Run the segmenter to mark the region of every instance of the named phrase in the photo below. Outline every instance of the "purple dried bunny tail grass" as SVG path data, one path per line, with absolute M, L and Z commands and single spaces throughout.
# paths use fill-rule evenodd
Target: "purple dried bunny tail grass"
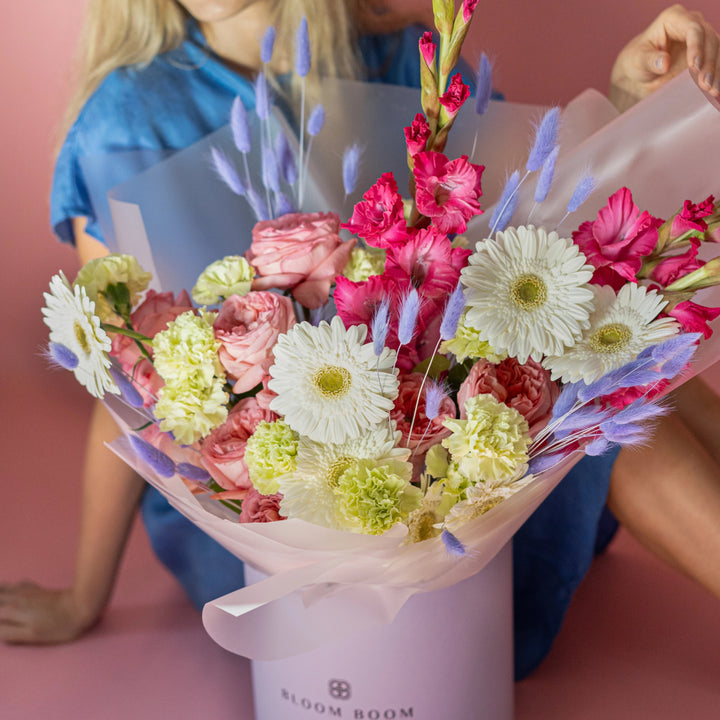
M 139 408 L 143 407 L 144 401 L 134 384 L 123 372 L 115 368 L 110 368 L 110 373 L 117 385 L 124 401 L 130 406 L 135 408 Z
M 415 331 L 420 308 L 420 298 L 417 290 L 413 287 L 401 298 L 398 322 L 398 339 L 401 345 L 406 345 L 411 341 Z
M 442 530 L 441 537 L 443 543 L 448 553 L 454 557 L 464 557 L 467 555 L 467 551 L 464 545 L 455 535 L 445 528 Z
M 298 178 L 296 160 L 290 148 L 287 138 L 281 130 L 275 137 L 275 154 L 278 161 L 282 176 L 286 183 L 291 186 L 294 185 Z
M 79 365 L 79 357 L 71 350 L 61 343 L 50 342 L 47 347 L 47 357 L 50 363 L 65 370 L 72 371 Z
M 276 32 L 275 27 L 271 25 L 266 30 L 261 45 L 261 61 L 265 64 L 269 63 L 272 57 L 274 47 Z
M 222 150 L 211 146 L 211 153 L 215 169 L 222 180 L 236 195 L 243 196 L 246 194 L 246 189 L 232 164 Z
M 263 72 L 259 72 L 255 82 L 255 109 L 259 118 L 266 121 L 270 116 L 270 112 L 271 106 L 269 89 L 265 75 Z
M 189 463 L 183 462 L 176 465 L 177 473 L 189 480 L 201 482 L 205 482 L 211 479 L 210 474 L 205 469 Z
M 358 180 L 359 172 L 360 148 L 358 144 L 354 144 L 345 148 L 343 155 L 342 166 L 342 171 L 343 183 L 346 197 L 355 191 Z
M 546 159 L 556 146 L 560 119 L 560 107 L 553 107 L 545 113 L 541 121 L 537 127 L 534 143 L 529 155 L 526 166 L 527 172 L 534 172 L 541 169 Z
M 483 52 L 479 63 L 476 82 L 476 93 L 475 110 L 477 114 L 482 115 L 487 111 L 492 93 L 492 66 L 486 54 Z
M 296 47 L 295 70 L 296 74 L 301 78 L 305 78 L 310 71 L 311 63 L 311 52 L 309 39 L 307 18 L 303 16 L 298 29 L 296 39 Z
M 261 160 L 262 162 L 262 181 L 265 189 L 274 193 L 280 192 L 280 171 L 276 157 L 273 148 L 263 141 L 262 146 Z
M 324 108 L 321 104 L 317 104 L 313 109 L 309 115 L 307 125 L 307 131 L 310 136 L 314 137 L 319 134 L 325 122 L 325 113 Z
M 432 380 L 427 383 L 425 391 L 425 414 L 428 419 L 432 421 L 439 415 L 441 403 L 447 394 L 443 386 Z
M 136 435 L 129 435 L 130 444 L 138 457 L 155 471 L 159 476 L 167 478 L 172 477 L 176 471 L 175 463 L 170 457 L 152 445 Z
M 462 286 L 459 282 L 447 301 L 440 328 L 440 336 L 442 340 L 450 340 L 455 336 L 460 319 L 466 303 Z
M 371 323 L 371 331 L 373 339 L 373 351 L 378 358 L 383 352 L 389 328 L 389 320 L 390 300 L 388 297 L 384 297 L 374 313 Z
M 572 195 L 567 207 L 567 213 L 568 215 L 579 209 L 592 193 L 594 191 L 596 184 L 595 178 L 589 174 L 585 174 L 578 182 Z
M 542 166 L 537 182 L 534 199 L 536 203 L 542 203 L 547 197 L 552 185 L 557 160 L 560 148 L 557 144 L 546 158 Z
M 508 226 L 517 206 L 518 198 L 517 191 L 520 184 L 520 176 L 518 171 L 514 171 L 507 181 L 504 187 L 500 198 L 491 217 L 491 234 L 497 231 L 502 231 Z
M 248 153 L 251 149 L 251 137 L 246 114 L 245 108 L 239 95 L 233 102 L 230 117 L 230 125 L 234 143 L 237 149 L 242 153 Z

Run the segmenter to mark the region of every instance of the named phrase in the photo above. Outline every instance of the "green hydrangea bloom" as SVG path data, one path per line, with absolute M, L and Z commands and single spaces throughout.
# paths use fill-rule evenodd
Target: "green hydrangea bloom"
M 505 359 L 508 355 L 504 353 L 497 353 L 490 344 L 480 339 L 480 332 L 467 323 L 467 310 L 462 315 L 457 327 L 455 337 L 442 343 L 440 349 L 441 354 L 450 353 L 454 354 L 460 364 L 468 358 L 476 359 L 485 358 L 490 362 L 497 363 Z
M 465 401 L 467 420 L 448 419 L 442 424 L 453 432 L 441 444 L 450 452 L 452 461 L 456 464 L 456 471 L 468 478 L 474 484 L 487 481 L 499 482 L 511 479 L 528 460 L 527 450 L 530 442 L 528 423 L 520 413 L 498 401 L 489 394 L 482 394 Z
M 192 291 L 192 296 L 196 303 L 212 305 L 232 295 L 244 296 L 249 292 L 255 275 L 253 268 L 243 256 L 234 255 L 225 257 L 212 263 L 201 273 Z
M 356 460 L 340 475 L 337 481 L 336 491 L 339 497 L 342 512 L 359 525 L 360 531 L 369 534 L 381 534 L 406 517 L 419 506 L 422 499 L 422 492 L 396 473 L 392 463 L 380 466 L 370 460 Z
M 111 286 L 125 285 L 127 289 L 126 297 L 129 304 L 123 310 L 127 315 L 139 299 L 141 293 L 146 290 L 152 277 L 151 273 L 145 271 L 133 256 L 125 254 L 111 254 L 103 257 L 94 259 L 85 264 L 76 276 L 74 284 L 84 288 L 89 299 L 95 302 L 96 313 L 103 321 L 107 321 L 115 316 L 113 304 L 106 296 Z
M 277 493 L 279 489 L 279 477 L 296 470 L 296 460 L 298 444 L 297 436 L 287 424 L 279 420 L 274 422 L 261 421 L 256 428 L 252 436 L 247 441 L 244 459 L 247 465 L 250 479 L 257 490 L 264 495 L 271 495 Z
M 386 255 L 385 250 L 378 248 L 365 248 L 356 246 L 352 251 L 348 262 L 343 271 L 343 276 L 354 282 L 365 282 L 370 276 L 383 274 L 384 270 Z

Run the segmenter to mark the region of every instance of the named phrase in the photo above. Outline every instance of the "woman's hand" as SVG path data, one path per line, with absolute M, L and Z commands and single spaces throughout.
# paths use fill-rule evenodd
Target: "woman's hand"
M 661 13 L 646 30 L 632 40 L 618 55 L 611 73 L 610 99 L 621 112 L 656 90 L 689 66 L 700 87 L 716 97 L 720 97 L 720 39 L 717 32 L 706 22 L 700 13 L 689 11 L 681 5 L 674 5 Z
M 47 589 L 30 582 L 24 582 L 18 584 L 0 586 L 0 641 L 17 644 L 53 644 L 69 642 L 76 639 L 95 624 L 98 618 L 83 609 L 75 599 L 71 590 L 59 590 Z

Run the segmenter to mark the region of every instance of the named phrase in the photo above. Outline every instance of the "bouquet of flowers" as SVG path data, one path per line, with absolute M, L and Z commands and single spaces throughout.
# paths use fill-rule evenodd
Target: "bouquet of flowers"
M 392 173 L 381 174 L 344 221 L 334 212 L 301 213 L 308 156 L 292 157 L 283 135 L 262 131 L 262 189 L 221 151 L 213 153 L 218 172 L 233 191 L 247 199 L 257 216 L 249 252 L 220 259 L 202 271 L 191 294 L 147 290 L 151 278 L 130 255 L 116 254 L 87 263 L 72 284 L 61 273 L 52 279 L 43 314 L 50 329 L 50 355 L 97 397 L 116 395 L 132 412 L 116 410 L 127 437 L 117 449 L 187 515 L 248 563 L 276 577 L 244 592 L 244 613 L 305 587 L 305 602 L 360 586 L 382 587 L 379 615 L 389 621 L 413 592 L 449 586 L 484 567 L 581 454 L 600 455 L 612 444 L 631 445 L 648 439 L 646 424 L 668 410 L 659 400 L 683 374 L 720 308 L 699 304 L 696 294 L 720 282 L 720 258 L 701 260 L 701 247 L 720 241 L 720 205 L 712 196 L 687 201 L 668 219 L 639 209 L 627 187 L 615 191 L 596 215 L 565 238 L 552 227 L 516 217 L 521 190 L 534 184 L 533 200 L 540 207 L 553 186 L 560 112 L 554 107 L 538 122 L 523 176 L 517 171 L 509 177 L 482 239 L 471 244 L 472 221 L 482 213 L 482 165 L 443 154 L 450 129 L 471 92 L 459 74 L 449 78 L 477 3 L 466 0 L 455 16 L 451 2 L 434 3 L 440 47 L 428 32 L 421 40 L 422 110 L 404 131 L 411 184 L 404 198 Z M 287 649 L 265 653 L 249 638 L 228 644 L 256 657 L 273 657 L 320 644 L 337 631 L 336 625 L 312 642 L 286 640 Z M 250 150 L 244 108 L 237 102 L 230 122 L 236 147 L 244 155 Z M 595 186 L 591 174 L 582 174 L 566 202 L 568 215 L 579 210 Z M 483 57 L 478 78 L 476 110 L 484 113 L 491 89 L 490 66 Z M 358 151 L 352 146 L 345 153 L 342 176 L 348 193 L 356 183 Z M 310 140 L 320 131 L 325 111 L 317 105 L 306 121 Z M 258 79 L 258 115 L 267 118 L 265 80 Z

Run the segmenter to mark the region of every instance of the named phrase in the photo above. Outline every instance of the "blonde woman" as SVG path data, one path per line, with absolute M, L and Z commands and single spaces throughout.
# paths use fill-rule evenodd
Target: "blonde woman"
M 82 46 L 83 56 L 76 92 L 68 108 L 66 137 L 58 158 L 51 203 L 53 228 L 61 239 L 75 244 L 82 262 L 106 253 L 80 164 L 81 157 L 128 149 L 171 150 L 185 147 L 227 122 L 231 101 L 239 94 L 248 107 L 254 103 L 250 82 L 261 65 L 260 40 L 269 24 L 277 29 L 272 71 L 280 77 L 292 67 L 293 38 L 301 16 L 306 15 L 312 31 L 314 83 L 322 74 L 373 79 L 407 85 L 418 85 L 417 28 L 405 28 L 421 18 L 410 0 L 392 3 L 390 10 L 354 0 L 90 0 Z M 242 564 L 169 507 L 157 492 L 144 488 L 143 482 L 102 446 L 116 434 L 114 423 L 99 404 L 92 417 L 83 478 L 83 512 L 73 588 L 52 591 L 32 584 L 0 587 L 0 639 L 9 642 L 59 643 L 76 638 L 96 623 L 108 602 L 131 523 L 139 503 L 156 553 L 180 580 L 196 606 L 243 584 Z M 664 16 L 661 32 L 655 23 L 620 54 L 613 73 L 614 85 L 623 100 L 641 98 L 690 58 L 699 58 L 699 83 L 709 90 L 720 75 L 716 36 L 699 18 L 676 6 Z M 582 542 L 569 549 L 566 539 L 551 549 L 553 557 L 570 558 L 574 571 L 560 603 L 548 589 L 549 627 L 523 629 L 518 636 L 518 674 L 524 674 L 544 656 L 558 628 L 570 596 L 589 565 L 597 533 L 597 522 L 607 494 L 612 458 L 579 464 L 577 475 L 561 484 L 557 503 L 548 506 L 558 528 L 568 516 L 581 517 Z M 517 584 L 539 600 L 532 576 Z M 528 624 L 546 624 L 547 617 L 533 609 Z M 390 33 L 383 36 L 361 35 L 358 30 Z M 672 48 L 672 52 L 664 53 L 663 37 Z M 549 522 L 541 516 L 535 525 Z

